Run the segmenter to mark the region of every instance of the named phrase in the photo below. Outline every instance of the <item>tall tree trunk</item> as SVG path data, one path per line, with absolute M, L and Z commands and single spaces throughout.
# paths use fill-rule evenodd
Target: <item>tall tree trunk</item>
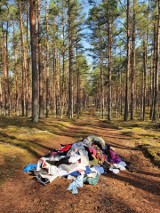
M 142 113 L 142 118 L 144 122 L 145 119 L 145 115 L 146 101 L 146 79 L 147 65 L 147 56 L 146 43 L 144 39 L 143 41 L 143 74 L 144 72 L 143 77 L 143 93 L 142 91 L 143 96 Z
M 61 96 L 61 118 L 63 117 L 64 109 L 64 103 L 65 93 L 64 89 L 65 85 L 65 29 L 64 14 L 64 10 L 63 8 L 62 15 L 62 39 L 63 43 L 62 50 L 62 82 L 61 91 L 62 89 Z
M 56 81 L 55 83 L 56 76 L 55 78 L 56 74 L 56 43 L 55 36 L 54 34 L 53 41 L 53 47 L 52 51 L 53 57 L 53 81 L 52 86 L 53 88 L 52 93 L 52 97 L 53 101 L 52 106 L 53 113 L 56 117 L 56 93 L 55 89 Z
M 156 54 L 155 69 L 155 91 L 154 102 L 153 115 L 153 119 L 151 120 L 156 121 L 158 117 L 158 98 L 159 88 L 158 90 L 159 84 L 159 70 L 160 64 L 159 66 L 160 61 L 159 63 L 160 55 L 160 0 L 158 0 L 158 21 L 157 26 L 156 47 Z
M 16 115 L 19 115 L 19 99 L 18 84 L 18 71 L 17 67 L 18 63 L 17 50 L 17 43 L 15 35 L 15 31 L 14 22 L 13 24 L 13 38 L 14 42 L 13 40 L 14 44 L 14 76 L 15 92 L 15 111 Z
M 0 76 L 0 114 L 2 114 L 2 81 Z
M 108 84 L 108 120 L 111 120 L 112 103 L 112 24 L 109 22 L 113 21 L 109 18 L 108 23 L 108 74 L 109 78 L 108 81 L 109 79 Z
M 123 99 L 122 101 L 123 97 L 123 93 L 122 90 L 123 92 L 122 83 L 122 71 L 121 66 L 120 64 L 119 70 L 119 112 L 121 116 L 122 114 L 123 108 L 122 104 L 123 106 Z M 120 63 L 121 65 L 122 63 L 122 53 L 120 48 Z
M 9 108 L 8 104 L 9 106 L 8 99 L 8 87 L 7 72 L 7 60 L 6 45 L 6 37 L 3 33 L 2 38 L 2 46 L 3 44 L 2 49 L 2 64 L 3 76 L 3 80 L 4 96 L 4 115 L 8 115 L 8 106 Z
M 76 110 L 77 118 L 81 117 L 80 116 L 80 76 L 79 61 L 77 48 L 76 46 L 76 69 L 77 77 L 76 75 L 77 79 L 76 77 L 77 87 L 76 102 Z
M 101 90 L 101 97 L 100 95 L 101 99 L 100 101 L 101 103 L 101 115 L 103 120 L 104 116 L 104 78 L 103 63 L 103 51 L 102 47 L 103 49 L 102 38 L 101 29 L 99 29 L 99 35 L 100 33 L 99 37 L 99 41 L 100 55 L 100 76 L 101 82 L 100 80 Z
M 136 54 L 135 50 L 136 36 L 136 28 L 135 30 L 136 26 L 135 27 L 136 23 L 136 13 L 135 8 L 137 0 L 133 0 L 133 19 L 132 34 L 132 62 L 131 77 L 131 120 L 134 120 L 135 108 L 135 80 L 136 64 Z
M 149 83 L 150 87 L 149 85 L 149 99 L 150 113 L 149 118 L 152 119 L 152 113 L 153 109 L 152 108 L 153 104 L 152 104 L 153 90 L 153 67 L 152 69 L 153 63 L 153 53 L 152 52 L 154 51 L 151 50 L 150 66 L 150 72 L 149 76 L 150 74 L 149 79 L 150 77 Z
M 21 98 L 22 112 L 22 116 L 24 116 L 25 102 L 25 95 L 24 91 L 25 87 L 25 82 L 24 84 L 25 79 L 24 79 L 26 72 L 26 56 L 25 52 L 24 39 L 23 24 L 22 21 L 23 23 L 22 18 L 22 9 L 21 0 L 18 0 L 19 17 L 20 32 L 21 36 L 21 46 L 22 62 L 22 83 Z
M 153 121 L 154 106 L 155 91 L 155 74 L 156 70 L 155 72 L 156 68 L 156 46 L 157 44 L 156 39 L 156 35 L 155 37 L 156 33 L 156 25 L 154 22 L 154 29 L 153 44 L 153 64 L 152 79 L 152 102 L 150 116 Z
M 69 119 L 72 119 L 73 117 L 73 45 L 72 30 L 73 26 L 72 28 L 72 13 L 73 3 L 71 3 L 71 0 L 68 0 L 68 30 L 69 46 L 69 98 L 68 109 L 68 113 Z
M 124 117 L 124 121 L 127 121 L 128 120 L 129 108 L 129 81 L 130 65 L 130 29 L 129 24 L 130 26 L 129 22 L 130 22 L 129 16 L 130 12 L 130 0 L 127 0 L 127 60 L 126 75 L 126 80 L 125 95 L 125 102 Z
M 59 65 L 59 57 L 57 56 L 56 64 L 55 77 L 55 91 L 56 105 L 56 116 L 60 115 L 59 114 L 60 100 L 60 87 L 59 83 L 60 79 L 59 72 L 60 72 Z
M 1 78 L 0 76 L 0 114 L 2 114 L 3 104 L 3 92 L 2 88 L 3 84 L 2 85 L 3 78 L 3 74 Z M 2 50 L 0 54 L 0 56 L 2 60 L 3 63 L 3 39 L 1 39 L 0 42 L 0 49 Z M 1 32 L 0 33 L 0 37 L 3 38 L 3 36 Z
M 49 44 L 48 29 L 48 8 L 47 4 L 48 4 L 46 0 L 46 117 L 50 116 L 49 115 L 49 111 L 50 107 L 49 106 Z
M 7 90 L 8 98 L 7 96 L 8 101 L 8 105 L 7 103 L 8 108 L 7 111 L 9 112 L 7 112 L 10 117 L 11 103 L 10 91 L 9 78 L 9 67 L 8 52 L 8 35 L 9 31 L 8 27 L 9 29 L 9 24 L 7 20 L 7 24 L 5 25 L 7 25 L 6 34 L 6 56 L 7 70 Z
M 38 10 L 38 15 L 37 19 L 38 23 L 38 61 L 39 77 L 39 116 L 41 119 L 44 115 L 44 107 L 43 92 L 43 73 L 42 58 L 42 51 L 41 36 L 41 31 L 40 16 L 40 6 L 41 8 L 40 0 L 38 0 L 37 4 Z
M 29 47 L 29 34 L 28 36 L 29 32 L 29 2 L 27 2 L 27 22 L 26 37 L 26 63 L 27 61 L 26 66 L 26 71 L 25 75 L 26 89 L 25 97 L 26 103 L 26 116 L 29 117 L 31 116 L 31 93 L 30 88 L 31 90 L 30 86 L 31 82 L 30 81 L 30 55 L 28 45 Z
M 36 38 L 36 24 L 35 7 L 35 0 L 30 0 L 30 26 L 31 44 L 31 48 L 32 66 L 32 121 L 36 123 L 37 122 L 38 122 L 39 109 L 38 94 L 38 78 L 37 67 L 36 50 L 36 43 L 37 45 Z

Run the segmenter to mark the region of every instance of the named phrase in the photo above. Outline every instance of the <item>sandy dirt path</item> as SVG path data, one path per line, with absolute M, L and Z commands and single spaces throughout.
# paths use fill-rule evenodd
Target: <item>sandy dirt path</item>
M 150 162 L 150 160 L 145 157 L 141 151 L 135 148 L 135 141 L 128 137 L 120 134 L 118 130 L 106 128 L 105 124 L 100 121 L 88 117 L 87 119 L 78 121 L 74 125 L 70 125 L 66 131 L 62 134 L 57 135 L 47 146 L 51 147 L 53 143 L 57 149 L 61 143 L 65 144 L 75 142 L 76 140 L 74 136 L 78 133 L 82 137 L 92 134 L 99 136 L 105 139 L 106 142 L 112 145 L 115 149 L 116 153 L 120 155 L 125 161 L 130 162 L 130 170 L 122 171 L 118 174 L 109 173 L 100 176 L 99 182 L 96 186 L 86 185 L 82 188 L 79 189 L 79 193 L 76 195 L 72 195 L 71 192 L 66 190 L 70 182 L 69 180 L 62 178 L 58 178 L 50 184 L 44 186 L 35 181 L 32 177 L 25 173 L 21 170 L 16 171 L 16 176 L 8 179 L 2 186 L 0 192 L 0 213 L 21 213 L 25 212 L 36 213 L 40 212 L 49 213 L 94 213 L 98 212 L 103 213 L 129 213 L 133 212 L 142 213 L 160 213 L 160 170 Z M 44 140 L 45 147 L 47 145 Z M 48 150 L 44 149 L 44 153 Z

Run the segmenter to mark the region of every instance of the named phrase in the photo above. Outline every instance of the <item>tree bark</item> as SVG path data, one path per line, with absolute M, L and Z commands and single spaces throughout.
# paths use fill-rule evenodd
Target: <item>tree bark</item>
M 38 0 L 37 3 L 38 10 L 38 14 L 36 15 L 38 15 L 37 19 L 38 23 L 38 61 L 39 77 L 39 118 L 42 118 L 44 115 L 44 106 L 43 91 L 43 72 L 42 57 L 42 49 L 41 38 L 42 40 L 41 35 L 41 31 L 40 16 L 40 6 L 41 8 L 40 0 Z
M 70 0 L 68 0 L 68 30 L 69 46 L 69 98 L 68 109 L 68 113 L 69 119 L 72 119 L 73 117 L 73 45 L 72 28 L 72 19 L 71 21 L 72 13 L 72 4 Z
M 138 1 L 134 0 L 133 3 L 133 19 L 132 34 L 132 62 L 131 77 L 131 120 L 134 120 L 135 112 L 135 77 L 136 73 L 135 75 L 136 69 L 136 53 L 135 49 L 136 37 L 136 31 L 135 33 L 136 29 L 135 30 L 136 26 L 136 13 L 135 9 L 136 3 Z
M 18 83 L 18 71 L 17 67 L 18 63 L 17 50 L 17 43 L 15 35 L 15 31 L 14 24 L 13 22 L 13 38 L 14 46 L 13 44 L 14 48 L 14 76 L 15 92 L 15 111 L 16 115 L 19 115 L 19 98 Z
M 37 67 L 36 50 L 37 47 L 36 46 L 37 43 L 36 38 L 36 24 L 35 7 L 35 0 L 30 0 L 30 26 L 31 44 L 31 48 L 32 66 L 32 121 L 36 123 L 37 122 L 38 122 L 39 109 L 38 94 L 38 78 Z
M 25 52 L 24 39 L 23 24 L 22 21 L 23 23 L 22 18 L 22 9 L 21 0 L 18 0 L 19 17 L 20 32 L 21 36 L 21 47 L 22 63 L 22 82 L 21 97 L 22 114 L 22 116 L 24 116 L 25 102 L 25 92 L 24 94 L 25 85 L 24 80 L 25 82 L 25 78 L 24 78 L 26 74 L 26 56 Z
M 143 86 L 143 99 L 142 104 L 143 102 L 142 107 L 142 118 L 143 122 L 145 120 L 145 116 L 146 102 L 146 75 L 147 69 L 146 71 L 147 67 L 147 56 L 146 43 L 144 39 L 143 41 L 143 84 L 142 82 Z
M 100 97 L 101 111 L 101 116 L 103 120 L 104 117 L 104 78 L 103 63 L 103 50 L 102 37 L 102 33 L 100 27 L 99 28 L 99 43 L 100 59 L 100 83 L 101 93 Z
M 130 65 L 130 25 L 129 27 L 130 23 L 129 25 L 130 19 L 129 20 L 130 8 L 130 0 L 127 0 L 127 60 L 126 75 L 126 79 L 125 94 L 125 102 L 124 117 L 124 121 L 127 121 L 128 120 L 129 108 L 129 81 Z
M 112 103 L 112 26 L 111 22 L 110 24 L 111 20 L 109 17 L 108 24 L 108 74 L 109 78 L 108 81 L 109 79 L 108 84 L 108 120 L 111 120 Z
M 62 49 L 62 82 L 61 91 L 62 89 L 61 96 L 61 118 L 63 117 L 64 109 L 64 103 L 65 105 L 64 101 L 65 95 L 65 89 L 64 91 L 65 85 L 65 25 L 64 14 L 64 10 L 63 8 L 62 15 L 62 38 L 63 42 Z M 64 2 L 63 3 L 64 5 Z
M 9 112 L 8 111 L 9 104 L 8 101 L 8 86 L 7 71 L 7 60 L 6 45 L 6 37 L 4 33 L 6 32 L 3 32 L 2 39 L 2 64 L 3 76 L 3 80 L 4 96 L 4 115 L 8 115 Z
M 159 87 L 158 89 L 159 85 L 159 72 L 160 64 L 159 66 L 160 61 L 159 63 L 160 55 L 160 0 L 158 0 L 158 20 L 157 27 L 156 46 L 156 50 L 155 48 L 156 54 L 155 69 L 155 91 L 153 112 L 153 119 L 151 120 L 156 121 L 158 117 L 158 101 Z
M 46 117 L 50 116 L 49 115 L 49 108 L 50 110 L 49 101 L 49 45 L 48 30 L 48 11 L 47 0 L 46 2 L 46 18 L 45 16 L 46 20 L 45 19 L 46 23 Z

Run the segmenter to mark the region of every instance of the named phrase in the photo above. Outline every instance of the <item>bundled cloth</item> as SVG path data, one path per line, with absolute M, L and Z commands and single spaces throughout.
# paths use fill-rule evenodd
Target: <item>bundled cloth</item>
M 83 187 L 83 183 L 94 185 L 98 184 L 99 176 L 102 174 L 107 171 L 107 170 L 116 174 L 121 170 L 121 171 L 126 169 L 126 164 L 115 152 L 110 146 L 106 144 L 104 140 L 100 137 L 92 135 L 83 139 L 72 144 L 62 145 L 59 149 L 50 151 L 49 153 L 39 159 L 34 170 L 34 174 L 37 180 L 41 183 L 45 185 L 51 182 L 58 177 L 65 177 L 69 179 L 74 180 L 73 181 L 66 190 L 71 190 L 73 194 L 78 194 L 78 188 Z M 26 170 L 27 173 L 30 170 Z

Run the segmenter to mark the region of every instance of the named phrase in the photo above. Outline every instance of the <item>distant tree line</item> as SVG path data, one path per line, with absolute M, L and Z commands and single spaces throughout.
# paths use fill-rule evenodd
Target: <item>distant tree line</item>
M 46 0 L 1 0 L 0 5 L 0 106 L 0 115 L 9 116 L 13 114 L 31 117 L 33 122 L 38 122 L 38 118 L 47 117 L 52 114 L 61 118 L 66 114 L 71 120 L 75 115 L 78 119 L 82 112 L 86 112 L 88 105 L 94 107 L 101 117 L 111 120 L 115 117 L 123 117 L 124 121 L 137 119 L 137 114 L 140 119 L 145 120 L 148 115 L 151 120 L 156 121 L 159 117 L 159 102 L 160 40 L 160 0 L 156 1 L 149 0 L 145 1 L 139 0 L 90 0 L 86 1 L 80 0 L 56 0 L 52 1 Z M 86 53 L 92 57 L 92 66 L 91 64 Z M 90 43 L 90 48 L 85 47 L 86 41 Z

